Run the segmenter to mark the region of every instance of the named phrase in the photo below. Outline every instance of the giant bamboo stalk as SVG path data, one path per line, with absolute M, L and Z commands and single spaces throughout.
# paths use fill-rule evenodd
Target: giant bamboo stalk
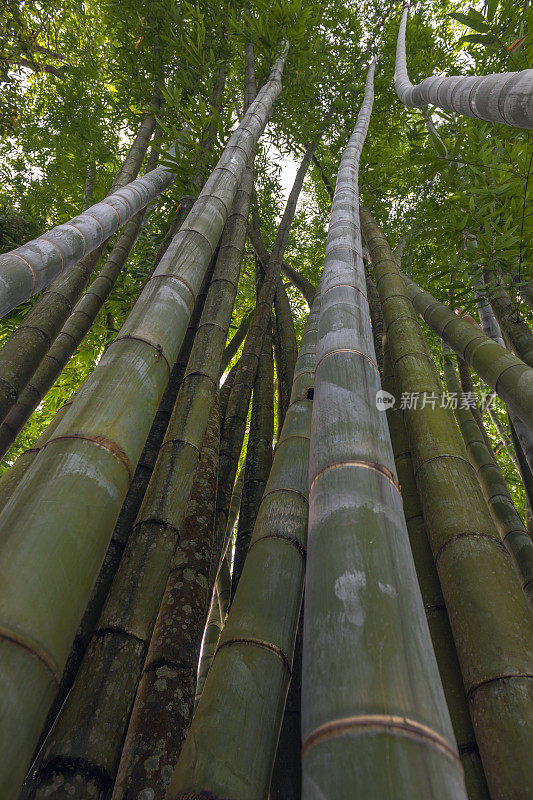
M 501 283 L 497 283 L 489 288 L 490 305 L 493 310 L 507 346 L 511 348 L 520 359 L 533 368 L 533 334 L 527 324 L 517 314 L 516 305 L 505 288 Z M 490 273 L 486 273 L 486 278 L 490 279 Z
M 416 310 L 430 327 L 462 358 L 469 364 L 472 368 L 504 401 L 510 405 L 523 421 L 533 428 L 533 369 L 503 347 L 495 342 L 434 298 L 404 274 L 404 279 L 409 296 Z
M 208 583 L 216 499 L 219 435 L 218 407 L 215 401 L 205 437 L 197 473 L 182 526 L 182 532 L 173 560 L 134 702 L 112 796 L 113 800 L 125 800 L 153 792 L 153 796 L 163 798 L 191 719 L 196 686 L 196 677 L 202 637 L 209 608 L 210 588 Z
M 277 432 L 281 433 L 286 412 L 289 404 L 295 365 L 297 359 L 298 349 L 291 306 L 283 283 L 280 279 L 277 287 L 274 301 L 275 317 L 272 322 L 276 332 L 274 339 L 274 344 L 276 356 L 276 369 L 278 385 Z
M 484 76 L 471 76 L 427 77 L 419 85 L 414 85 L 410 82 L 407 71 L 405 37 L 409 3 L 404 2 L 397 43 L 395 74 L 395 88 L 401 102 L 408 107 L 423 107 L 430 104 L 471 118 L 501 123 L 521 128 L 533 129 L 533 69 L 528 69 L 517 72 L 509 72 Z
M 512 556 L 518 571 L 524 591 L 530 603 L 533 603 L 533 543 L 513 503 L 505 480 L 492 454 L 484 440 L 478 425 L 471 411 L 460 403 L 454 411 L 461 431 L 470 460 L 476 471 L 481 488 L 500 536 Z M 443 367 L 448 391 L 459 395 L 461 388 L 451 355 L 451 349 L 443 343 L 444 362 Z
M 398 477 L 401 486 L 403 506 L 410 543 L 431 637 L 455 736 L 465 775 L 465 783 L 469 800 L 489 800 L 489 793 L 471 720 L 458 659 L 448 616 L 429 541 L 413 469 L 410 446 L 401 408 L 399 403 L 387 409 L 387 417 Z M 398 399 L 392 363 L 385 346 L 383 373 L 383 388 Z M 363 211 L 361 217 L 363 232 L 367 232 Z
M 369 69 L 364 98 L 356 126 L 342 157 L 332 207 L 322 284 L 309 475 L 310 497 L 308 562 L 305 587 L 302 710 L 303 796 L 308 800 L 347 800 L 352 797 L 410 799 L 417 797 L 466 798 L 462 771 L 435 659 L 410 550 L 385 414 L 376 410 L 376 393 L 380 386 L 372 338 L 358 220 L 358 164 L 372 109 L 374 62 Z
M 439 377 L 410 301 L 410 282 L 401 274 L 390 250 L 382 238 L 377 241 L 375 222 L 368 240 L 372 251 L 374 268 L 398 392 L 418 392 L 424 399 L 405 410 L 404 416 L 409 436 L 414 470 L 425 519 L 455 642 L 472 719 L 492 800 L 524 800 L 533 796 L 533 784 L 530 766 L 533 727 L 531 720 L 533 689 L 533 619 L 510 557 L 495 528 L 452 411 L 439 401 L 442 391 Z M 462 325 L 473 331 L 472 326 L 449 312 Z M 372 225 L 371 216 L 362 210 L 362 216 Z
M 302 594 L 307 523 L 307 477 L 309 434 L 312 403 L 307 398 L 313 383 L 317 315 L 312 311 L 302 341 L 289 408 L 257 519 L 251 544 L 238 587 L 188 735 L 176 767 L 167 796 L 169 800 L 223 797 L 229 800 L 266 800 L 290 674 Z
M 185 334 L 192 308 L 250 157 L 272 111 L 275 99 L 280 93 L 284 56 L 277 59 L 270 77 L 234 133 L 183 226 L 174 239 L 118 335 L 80 391 L 69 410 L 0 516 L 1 529 L 0 560 L 10 575 L 0 590 L 1 678 L 12 686 L 9 695 L 3 694 L 0 728 L 0 785 L 6 799 L 15 795 L 34 747 L 47 708 L 55 692 L 68 653 L 137 462 Z

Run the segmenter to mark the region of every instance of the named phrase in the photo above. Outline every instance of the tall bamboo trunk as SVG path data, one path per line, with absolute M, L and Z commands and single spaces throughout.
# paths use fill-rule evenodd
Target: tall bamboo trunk
M 348 800 L 354 797 L 410 799 L 415 797 L 466 798 L 462 771 L 435 659 L 410 550 L 385 414 L 376 409 L 376 395 L 380 385 L 372 338 L 358 220 L 358 164 L 372 109 L 374 62 L 369 69 L 364 98 L 356 126 L 342 157 L 332 207 L 321 290 L 321 301 L 309 473 L 310 489 L 308 560 L 305 591 L 302 693 L 303 791 L 306 800 Z
M 502 123 L 520 128 L 533 129 L 533 103 L 531 89 L 533 78 L 533 70 L 528 69 L 517 72 L 509 72 L 478 77 L 470 76 L 430 77 L 413 86 L 408 77 L 406 59 L 405 35 L 409 4 L 405 2 L 398 35 L 395 71 L 395 87 L 400 101 L 409 107 L 423 107 L 430 104 L 466 116 L 491 122 Z
M 488 337 L 481 331 L 457 315 L 404 275 L 403 278 L 410 298 L 416 311 L 420 314 L 431 329 L 462 358 L 468 363 L 471 367 L 505 402 L 509 404 L 523 421 L 533 428 L 533 370 L 516 356 Z
M 377 243 L 368 237 L 372 252 L 380 250 L 380 258 L 372 257 L 398 392 L 420 394 L 425 400 L 408 405 L 404 413 L 419 494 L 455 642 L 472 719 L 492 800 L 523 800 L 533 796 L 533 784 L 530 765 L 532 727 L 531 716 L 533 689 L 533 619 L 510 557 L 495 528 L 452 412 L 441 403 L 442 389 L 438 375 L 409 297 L 411 283 L 401 273 L 382 236 Z M 465 326 L 467 336 L 483 336 L 453 314 L 457 322 L 446 324 L 444 333 Z M 377 233 L 371 215 L 365 211 L 361 215 L 371 226 L 373 238 Z M 450 312 L 432 300 L 439 317 Z M 488 347 L 500 347 L 491 341 Z M 486 590 L 490 575 L 490 591 Z
M 401 487 L 404 512 L 410 543 L 431 637 L 446 700 L 465 776 L 465 783 L 469 800 L 489 800 L 489 793 L 471 720 L 455 645 L 437 571 L 435 565 L 415 479 L 408 436 L 400 406 L 396 405 L 387 409 L 387 417 L 398 477 Z M 383 381 L 383 389 L 398 397 L 391 359 L 385 346 Z M 362 211 L 361 216 L 363 231 L 366 237 L 367 230 Z
M 275 350 L 277 350 L 276 365 L 278 384 L 278 436 L 281 432 L 285 416 L 290 400 L 295 365 L 298 353 L 298 349 L 291 307 L 283 282 L 279 281 L 274 301 L 275 316 L 273 322 L 276 333 L 274 340 Z
M 131 714 L 113 793 L 112 800 L 134 800 L 144 793 L 163 798 L 181 749 L 192 715 L 200 650 L 211 594 L 208 583 L 214 524 L 220 432 L 219 428 L 218 405 L 215 400 L 204 439 L 200 461 L 183 522 L 181 535 L 173 560 Z
M 292 398 L 260 508 L 242 575 L 197 708 L 167 794 L 168 800 L 222 797 L 232 800 L 266 800 L 290 675 L 302 593 L 307 522 L 307 476 L 309 433 L 312 402 L 308 399 L 313 383 L 316 331 L 316 313 L 311 312 L 296 367 Z
M 272 447 L 274 422 L 273 385 L 274 377 L 272 347 L 272 337 L 267 329 L 263 342 L 263 346 L 254 383 L 252 408 L 245 464 L 245 471 L 235 549 L 231 587 L 231 601 L 233 600 L 246 558 L 258 511 L 272 464 Z
M 485 441 L 470 409 L 458 403 L 455 414 L 471 462 L 475 470 L 484 496 L 501 539 L 509 551 L 516 565 L 524 591 L 530 603 L 533 604 L 533 543 L 513 503 L 505 480 L 494 458 Z M 443 344 L 444 363 L 443 367 L 448 391 L 459 397 L 461 387 L 452 358 L 452 351 L 447 345 Z
M 493 310 L 504 338 L 506 345 L 510 347 L 522 361 L 533 368 L 533 334 L 527 324 L 517 313 L 517 309 L 505 287 L 501 283 L 497 283 L 488 290 L 490 297 L 490 305 Z M 490 280 L 490 273 L 486 273 L 486 278 Z
M 4 697 L 0 719 L 0 785 L 7 800 L 14 796 L 26 769 L 48 707 L 58 685 L 62 670 L 112 533 L 121 506 L 174 363 L 182 345 L 194 303 L 249 159 L 280 92 L 284 58 L 277 59 L 272 74 L 227 144 L 218 165 L 120 331 L 12 497 L 1 516 L 0 567 L 9 571 L 9 582 L 0 589 L 1 677 L 12 685 L 9 698 Z M 194 449 L 196 460 L 209 412 Z
M 281 270 L 284 276 L 300 291 L 310 308 L 313 302 L 316 290 L 313 284 L 304 276 L 285 262 L 286 261 L 282 261 L 281 266 Z M 260 260 L 264 270 L 268 264 L 268 252 L 265 247 L 259 233 L 251 226 L 249 226 L 248 234 L 255 253 Z

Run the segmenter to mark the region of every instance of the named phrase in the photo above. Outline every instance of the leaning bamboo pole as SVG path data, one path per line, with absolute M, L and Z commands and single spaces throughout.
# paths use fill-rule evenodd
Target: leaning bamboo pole
M 0 516 L 0 564 L 8 565 L 9 579 L 0 588 L 1 679 L 11 683 L 10 697 L 5 699 L 0 722 L 0 785 L 6 799 L 15 795 L 32 752 L 48 706 L 56 690 L 78 624 L 109 541 L 114 524 L 166 384 L 184 338 L 192 308 L 248 162 L 280 92 L 284 59 L 282 55 L 275 63 L 270 77 L 231 138 L 194 206 L 116 338 L 82 388 L 67 413 Z
M 469 800 L 489 800 L 489 794 L 469 711 L 461 672 L 449 619 L 431 549 L 413 469 L 410 445 L 401 407 L 397 404 L 387 409 L 387 417 L 399 483 L 401 487 L 404 513 L 412 552 L 429 628 L 445 696 L 465 776 L 465 783 Z M 385 349 L 382 388 L 397 398 L 397 393 L 392 362 L 386 345 Z M 367 232 L 362 209 L 361 220 L 363 232 Z
M 415 797 L 466 798 L 462 770 L 433 651 L 409 544 L 385 414 L 376 410 L 376 394 L 380 386 L 372 338 L 358 220 L 358 164 L 373 104 L 374 61 L 369 68 L 364 99 L 355 128 L 341 159 L 332 208 L 322 283 L 309 474 L 310 488 L 308 561 L 305 588 L 302 699 L 302 733 L 303 795 L 310 800 L 347 800 L 352 797 L 411 799 Z
M 403 276 L 408 294 L 416 311 L 420 314 L 431 329 L 462 358 L 469 364 L 472 368 L 520 417 L 524 422 L 533 428 L 533 369 L 505 348 L 495 342 L 470 323 L 455 314 L 404 274 Z
M 242 575 L 192 722 L 167 794 L 169 800 L 221 797 L 237 800 L 266 800 L 289 680 L 302 595 L 307 524 L 307 482 L 309 435 L 312 404 L 309 398 L 313 384 L 316 337 L 316 311 L 312 311 L 303 337 L 294 381 L 292 398 L 261 505 Z
M 408 107 L 423 107 L 430 104 L 472 118 L 501 123 L 520 128 L 533 129 L 533 94 L 531 90 L 533 82 L 533 69 L 482 76 L 427 77 L 419 85 L 414 85 L 410 82 L 407 71 L 405 37 L 409 3 L 404 1 L 397 43 L 395 73 L 395 88 L 401 102 Z
M 369 242 L 374 253 L 373 261 L 398 392 L 417 393 L 425 400 L 411 403 L 404 413 L 419 494 L 460 663 L 471 716 L 491 796 L 495 800 L 524 800 L 533 796 L 533 784 L 530 765 L 532 727 L 531 716 L 533 693 L 533 619 L 510 557 L 495 528 L 452 411 L 441 402 L 442 389 L 436 368 L 417 320 L 410 298 L 410 284 L 400 272 L 395 259 L 382 238 L 377 241 L 375 222 Z M 472 325 L 452 315 L 458 323 L 473 331 Z M 371 215 L 362 211 L 363 217 L 372 225 Z
M 494 282 L 486 290 L 490 300 L 490 305 L 495 315 L 504 339 L 507 346 L 515 352 L 517 356 L 529 366 L 533 367 L 533 334 L 527 324 L 517 313 L 516 304 L 512 299 L 502 283 Z M 485 271 L 485 279 L 488 284 L 492 276 L 490 272 Z
M 488 505 L 496 527 L 502 539 L 514 561 L 525 593 L 530 603 L 533 604 L 533 543 L 513 503 L 505 480 L 491 451 L 488 447 L 470 409 L 458 403 L 455 413 L 471 463 L 475 469 L 483 494 Z M 444 344 L 442 348 L 444 360 L 443 367 L 448 391 L 459 397 L 461 387 L 453 361 L 451 348 Z

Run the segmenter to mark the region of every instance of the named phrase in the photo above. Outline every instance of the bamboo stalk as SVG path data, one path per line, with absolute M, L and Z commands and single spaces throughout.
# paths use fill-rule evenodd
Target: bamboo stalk
M 305 587 L 302 707 L 303 796 L 312 800 L 394 797 L 398 800 L 419 797 L 466 798 L 462 771 L 429 634 L 409 544 L 385 414 L 376 410 L 376 394 L 380 386 L 371 332 L 358 219 L 358 164 L 372 109 L 374 61 L 368 71 L 365 95 L 355 129 L 342 156 L 332 207 L 322 284 L 309 475 L 310 497 L 308 562 Z
M 362 210 L 362 218 L 370 222 L 372 233 L 366 237 L 371 250 L 398 392 L 417 392 L 430 401 L 405 410 L 404 416 L 409 436 L 414 470 L 425 519 L 455 642 L 472 719 L 492 800 L 522 800 L 533 795 L 530 767 L 531 735 L 533 636 L 533 619 L 510 558 L 495 528 L 452 411 L 437 402 L 442 393 L 440 381 L 410 300 L 412 283 L 401 274 L 389 248 L 378 232 L 369 212 Z M 466 326 L 465 335 L 481 336 L 469 323 L 461 320 L 431 298 L 431 307 L 437 307 L 439 320 L 449 313 L 456 321 L 445 326 L 445 338 L 449 340 L 448 329 L 459 330 Z M 415 303 L 422 292 L 414 290 Z M 500 347 L 491 341 L 490 347 Z
M 266 799 L 289 680 L 302 595 L 307 517 L 307 473 L 310 420 L 312 404 L 308 397 L 313 384 L 316 331 L 316 312 L 311 311 L 296 369 L 291 401 L 255 526 L 251 544 L 234 600 L 225 625 L 189 732 L 176 767 L 167 796 L 170 800 L 221 797 L 233 800 Z
M 182 343 L 196 297 L 251 154 L 280 93 L 283 56 L 274 65 L 272 74 L 227 144 L 218 165 L 126 321 L 47 444 L 26 475 L 0 517 L 3 533 L 0 544 L 0 564 L 8 565 L 9 579 L 0 589 L 1 678 L 10 682 L 11 690 L 0 717 L 0 787 L 8 800 L 17 792 L 63 668 L 130 481 L 174 363 Z
M 423 107 L 430 104 L 472 118 L 501 123 L 520 128 L 533 129 L 533 106 L 531 88 L 533 77 L 533 70 L 528 69 L 517 72 L 508 72 L 478 77 L 474 76 L 427 77 L 419 84 L 413 86 L 408 77 L 406 59 L 405 35 L 409 3 L 404 2 L 397 44 L 395 72 L 395 87 L 400 101 L 409 107 Z
M 416 311 L 420 314 L 431 329 L 462 358 L 468 363 L 471 367 L 505 402 L 509 404 L 521 419 L 533 428 L 533 370 L 517 357 L 488 337 L 484 333 L 456 315 L 404 274 L 404 278 L 408 293 Z
M 280 280 L 277 287 L 274 302 L 275 315 L 273 322 L 276 332 L 274 343 L 277 351 L 276 362 L 276 370 L 278 382 L 278 436 L 281 432 L 286 412 L 289 404 L 295 365 L 297 359 L 298 351 L 293 318 L 291 308 L 283 282 Z

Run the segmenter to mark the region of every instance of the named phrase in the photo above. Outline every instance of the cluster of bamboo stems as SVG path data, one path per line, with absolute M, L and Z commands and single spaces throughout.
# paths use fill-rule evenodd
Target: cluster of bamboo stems
M 341 159 L 332 205 L 322 278 L 317 288 L 283 261 L 298 198 L 322 131 L 306 149 L 270 253 L 262 241 L 254 198 L 254 153 L 280 91 L 286 52 L 277 59 L 263 88 L 256 90 L 252 49 L 247 46 L 245 114 L 196 200 L 184 197 L 131 313 L 92 374 L 32 448 L 22 455 L 0 480 L 0 559 L 4 576 L 0 592 L 0 783 L 3 797 L 117 800 L 267 800 L 436 797 L 448 800 L 523 800 L 533 797 L 531 768 L 533 696 L 533 543 L 514 505 L 477 411 L 426 405 L 383 411 L 375 404 L 379 391 L 441 395 L 441 379 L 417 317 L 418 313 L 443 340 L 445 378 L 450 392 L 461 391 L 452 351 L 458 354 L 462 388 L 471 380 L 467 364 L 509 405 L 522 432 L 528 470 L 533 419 L 533 335 L 511 323 L 501 291 L 492 302 L 505 336 L 498 341 L 455 314 L 406 277 L 370 211 L 359 206 L 358 169 L 372 108 L 375 63 L 371 63 L 358 122 Z M 105 202 L 89 210 L 107 220 L 129 202 L 122 229 L 98 277 L 82 295 L 112 224 L 79 249 L 83 215 L 0 262 L 11 304 L 58 275 L 56 243 L 65 243 L 73 266 L 46 291 L 1 353 L 0 441 L 5 451 L 92 324 L 133 248 L 149 196 L 146 179 L 136 179 L 157 121 L 151 109 Z M 227 344 L 247 236 L 256 255 L 256 309 Z M 299 349 L 282 272 L 303 292 L 311 307 Z M 145 173 L 164 187 L 173 179 L 152 152 Z M 278 383 L 278 434 L 274 452 L 274 365 Z M 253 395 L 245 463 L 238 469 Z M 28 287 L 28 256 L 37 281 Z M 13 347 L 25 355 L 14 365 Z

